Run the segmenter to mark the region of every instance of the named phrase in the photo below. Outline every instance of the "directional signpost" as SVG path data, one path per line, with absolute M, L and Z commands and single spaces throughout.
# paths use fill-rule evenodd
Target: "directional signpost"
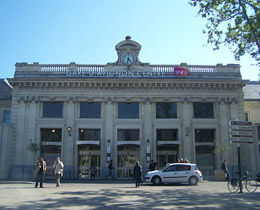
M 249 144 L 247 145 L 253 144 L 253 131 L 252 122 L 246 121 L 229 121 L 229 125 L 230 127 L 229 131 L 230 137 L 230 143 L 235 144 L 237 144 L 238 160 L 239 178 L 240 193 L 243 193 L 242 188 L 241 175 L 241 171 L 240 152 L 240 144 Z

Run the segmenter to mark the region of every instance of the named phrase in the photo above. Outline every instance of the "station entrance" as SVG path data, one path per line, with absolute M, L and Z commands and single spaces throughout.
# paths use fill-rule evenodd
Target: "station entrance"
M 91 169 L 90 171 L 91 165 L 91 164 L 95 164 L 96 170 L 96 178 L 100 178 L 100 146 L 98 145 L 79 145 L 78 148 L 78 153 L 79 157 L 78 158 L 79 162 L 78 167 L 79 165 L 79 178 L 82 179 L 89 179 L 91 174 Z
M 117 173 L 118 178 L 123 179 L 128 179 L 133 177 L 133 169 L 135 165 L 136 161 L 140 161 L 140 146 L 138 145 L 119 145 L 118 148 L 118 175 Z
M 177 162 L 177 158 L 179 153 L 179 146 L 177 145 L 159 145 L 161 146 L 157 146 L 157 160 L 158 168 L 164 167 L 165 166 L 169 163 L 173 163 Z

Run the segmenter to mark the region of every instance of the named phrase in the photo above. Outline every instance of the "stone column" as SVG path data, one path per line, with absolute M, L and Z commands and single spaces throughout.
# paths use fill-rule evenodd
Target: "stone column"
M 193 129 L 191 125 L 192 112 L 192 108 L 191 106 L 192 104 L 187 101 L 185 101 L 182 104 L 180 116 L 182 119 L 182 133 L 180 130 L 180 138 L 181 142 L 180 149 L 180 158 L 188 159 L 191 162 L 195 162 L 195 145 L 193 141 L 193 136 L 192 134 L 194 133 L 192 129 Z
M 104 155 L 103 156 L 101 164 L 102 168 L 102 173 L 101 171 L 102 177 L 103 178 L 105 178 L 107 170 L 108 163 L 107 160 L 107 147 L 110 147 L 111 157 L 112 160 L 113 158 L 113 165 L 116 172 L 117 164 L 117 141 L 118 140 L 114 139 L 114 131 L 115 127 L 114 126 L 114 105 L 112 101 L 110 100 L 108 100 L 106 104 L 105 102 L 105 107 L 104 120 L 105 118 L 104 125 L 105 123 L 104 127 L 103 136 L 104 136 L 101 150 Z
M 66 117 L 65 115 L 66 121 L 63 131 L 62 148 L 61 160 L 63 161 L 65 167 L 64 170 L 64 177 L 67 179 L 74 179 L 75 176 L 77 176 L 74 164 L 75 163 L 75 159 L 77 159 L 75 152 L 74 154 L 75 148 L 74 150 L 75 143 L 78 137 L 76 128 L 75 123 L 75 114 L 76 116 L 75 109 L 75 104 L 73 100 L 67 100 L 69 101 L 65 104 L 64 102 L 64 113 L 66 113 Z M 71 128 L 71 132 L 70 133 L 66 130 L 69 126 Z
M 29 146 L 30 143 L 34 143 L 38 144 L 38 148 L 40 145 L 40 139 L 37 139 L 36 136 L 36 128 L 37 110 L 37 105 L 33 100 L 33 102 L 28 104 L 29 108 L 28 109 L 28 128 L 27 133 L 28 139 L 24 141 L 26 141 L 28 142 L 27 146 Z M 26 150 L 26 163 L 34 166 L 36 162 L 39 157 L 37 157 L 37 152 L 36 154 L 31 151 Z
M 219 114 L 218 119 L 218 135 L 217 135 L 215 140 L 217 141 L 216 143 L 220 145 L 223 150 L 218 150 L 218 155 L 217 153 L 218 158 L 216 158 L 216 168 L 219 169 L 222 161 L 225 159 L 227 159 L 229 152 L 224 149 L 229 149 L 224 147 L 226 146 L 229 147 L 229 131 L 228 116 L 227 103 L 223 101 L 222 101 L 218 104 L 217 104 L 219 109 L 218 110 Z
M 75 103 L 71 102 L 73 101 L 68 101 L 70 102 L 67 102 L 66 107 L 64 103 L 64 105 L 66 108 L 66 109 L 65 113 L 67 114 L 66 119 L 66 124 L 64 128 L 64 133 L 62 141 L 62 157 L 64 164 L 65 165 L 69 166 L 73 166 L 74 160 L 74 146 L 76 141 L 78 137 L 76 136 L 77 134 L 76 127 L 74 126 L 75 116 Z M 68 127 L 71 127 L 72 131 L 71 129 L 70 135 L 67 130 Z
M 156 136 L 153 140 L 153 135 L 152 118 L 152 104 L 148 101 L 144 103 L 143 104 L 143 138 L 141 142 L 140 151 L 140 163 L 143 167 L 143 171 L 147 171 L 147 170 L 149 163 L 146 162 L 146 157 L 147 147 L 150 147 L 151 157 L 155 162 L 156 160 L 156 149 L 157 151 L 156 144 Z
M 10 142 L 12 135 L 12 128 L 8 126 L 1 126 L 2 130 L 1 140 L 1 150 L 0 155 L 1 153 L 0 160 L 0 178 L 8 178 L 10 166 L 11 152 L 11 140 Z
M 22 165 L 24 162 L 25 155 L 24 155 L 26 151 L 24 151 L 24 145 L 26 138 L 25 134 L 26 116 L 26 104 L 24 101 L 20 101 L 22 102 L 18 103 L 17 112 L 17 132 L 16 136 L 15 159 L 15 165 Z

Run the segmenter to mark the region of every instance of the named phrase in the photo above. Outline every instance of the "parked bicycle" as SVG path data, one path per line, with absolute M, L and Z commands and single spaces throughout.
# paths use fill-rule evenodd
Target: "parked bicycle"
M 244 185 L 246 189 L 249 192 L 255 192 L 257 188 L 257 183 L 256 179 L 252 178 L 251 176 L 252 174 L 247 171 L 244 171 L 244 175 L 242 176 L 241 177 L 241 182 L 242 190 Z M 228 190 L 232 193 L 237 193 L 240 188 L 239 184 L 240 180 L 239 176 L 237 179 L 236 177 L 234 178 L 229 179 L 227 184 Z M 240 172 L 236 172 L 237 174 Z

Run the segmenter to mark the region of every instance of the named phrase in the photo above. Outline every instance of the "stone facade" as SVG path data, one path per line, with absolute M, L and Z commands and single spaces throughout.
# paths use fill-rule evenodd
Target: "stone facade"
M 10 146 L 11 148 L 10 142 L 9 142 L 12 137 L 12 128 L 10 127 L 10 123 L 11 103 L 12 98 L 11 96 L 12 92 L 12 88 L 4 79 L 0 79 L 0 131 L 0 178 L 5 178 L 9 176 L 9 172 L 10 164 L 9 160 L 10 150 Z
M 43 154 L 43 149 L 54 146 L 60 149 L 60 156 L 65 165 L 64 177 L 70 179 L 88 177 L 89 164 L 87 162 L 93 160 L 98 161 L 98 178 L 105 178 L 107 171 L 107 164 L 110 159 L 114 160 L 115 175 L 119 178 L 130 178 L 133 162 L 139 160 L 145 172 L 151 159 L 156 160 L 161 165 L 174 161 L 178 158 L 184 158 L 196 163 L 203 172 L 205 177 L 213 175 L 215 169 L 219 169 L 221 163 L 219 151 L 214 153 L 214 146 L 219 142 L 229 142 L 229 120 L 244 120 L 243 88 L 247 81 L 242 80 L 239 65 L 193 66 L 183 63 L 179 65 L 152 65 L 148 63 L 142 63 L 139 59 L 141 45 L 133 41 L 129 37 L 116 46 L 118 60 L 114 63 L 109 63 L 105 65 L 82 65 L 74 63 L 59 65 L 42 65 L 38 63 L 17 63 L 14 78 L 8 80 L 13 87 L 11 123 L 13 128 L 10 158 L 11 163 L 10 176 L 14 178 L 31 178 L 36 159 Z M 100 103 L 101 116 L 97 118 L 82 118 L 80 111 L 81 103 Z M 157 103 L 175 103 L 178 116 L 171 118 L 157 118 Z M 45 117 L 43 113 L 44 102 L 62 102 L 62 117 L 54 118 Z M 130 104 L 138 104 L 138 117 L 130 119 L 119 116 L 119 107 L 121 103 Z M 212 116 L 200 118 L 194 115 L 195 103 L 212 105 Z M 236 145 L 230 145 L 229 151 L 224 154 L 231 168 L 235 170 L 237 163 Z M 57 142 L 43 140 L 43 136 L 46 129 L 61 131 L 61 140 Z M 100 138 L 96 140 L 80 140 L 80 132 L 85 129 L 100 132 Z M 119 140 L 119 133 L 130 130 L 138 133 L 138 138 L 129 140 Z M 200 141 L 198 133 L 206 130 L 212 132 L 212 141 Z M 177 133 L 175 139 L 158 139 L 159 133 L 169 131 Z M 246 168 L 245 149 L 242 145 L 242 166 Z M 45 151 L 49 159 L 52 154 Z M 207 164 L 207 156 L 212 162 Z M 37 150 L 30 149 L 33 144 Z M 206 152 L 202 148 L 207 148 Z M 212 148 L 211 153 L 208 148 Z

